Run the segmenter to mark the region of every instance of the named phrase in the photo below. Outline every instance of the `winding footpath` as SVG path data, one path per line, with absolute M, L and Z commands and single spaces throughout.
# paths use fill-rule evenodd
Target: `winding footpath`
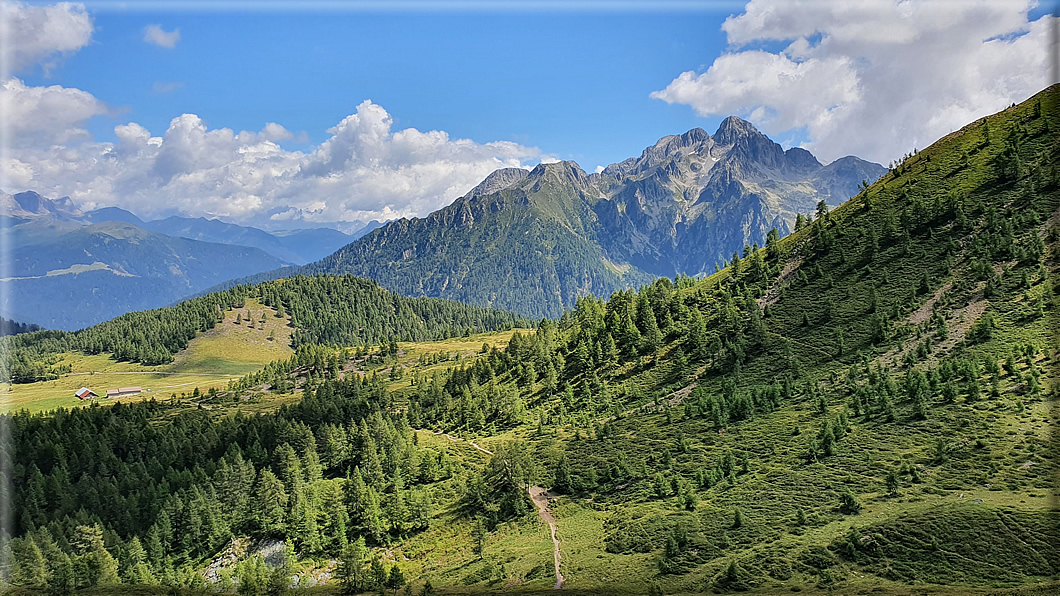
M 549 497 L 555 496 L 539 486 L 530 486 L 527 491 L 537 510 L 541 520 L 549 526 L 554 549 L 554 566 L 556 580 L 553 589 L 557 590 L 562 589 L 565 579 L 560 570 L 561 559 L 560 542 L 556 533 L 556 519 L 548 509 L 548 501 Z M 417 432 L 426 433 L 445 437 L 454 442 L 466 442 L 475 449 L 487 455 L 493 455 L 493 452 L 482 447 L 473 441 L 468 441 L 441 431 L 432 431 L 421 429 L 413 429 Z
M 565 580 L 560 570 L 561 558 L 560 543 L 556 533 L 556 520 L 552 514 L 548 509 L 548 497 L 553 496 L 540 486 L 531 486 L 528 491 L 537 509 L 540 519 L 549 526 L 554 547 L 554 564 L 556 580 L 553 588 L 557 590 L 562 589 Z

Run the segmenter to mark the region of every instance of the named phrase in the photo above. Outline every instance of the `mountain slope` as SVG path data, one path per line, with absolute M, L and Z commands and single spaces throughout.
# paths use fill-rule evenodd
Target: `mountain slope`
M 320 560 L 340 559 L 345 592 L 385 590 L 410 580 L 417 592 L 554 594 L 553 585 L 580 594 L 822 593 L 1051 594 L 1060 586 L 1060 513 L 1056 499 L 1060 446 L 1055 439 L 1060 385 L 1060 85 L 1025 102 L 966 127 L 912 156 L 846 204 L 701 281 L 665 279 L 603 299 L 585 299 L 557 322 L 543 321 L 533 334 L 513 334 L 505 350 L 483 348 L 476 357 L 451 359 L 447 347 L 394 343 L 364 352 L 307 344 L 298 355 L 200 401 L 80 409 L 54 416 L 12 416 L 13 566 L 16 583 L 37 588 L 125 552 L 124 583 L 199 585 L 205 569 L 239 556 L 238 544 L 290 541 L 293 551 L 272 578 L 284 586 L 301 566 L 301 580 L 320 576 Z M 250 292 L 306 321 L 340 311 L 356 317 L 366 293 L 370 311 L 420 324 L 403 306 L 430 308 L 454 303 L 399 298 L 362 281 L 321 276 L 271 282 L 116 321 L 91 339 L 122 338 L 129 328 L 173 330 L 167 341 L 219 316 L 219 307 Z M 239 407 L 293 377 L 305 388 L 300 402 L 250 416 L 203 409 L 224 404 Z M 40 333 L 2 340 L 28 359 L 91 335 Z M 264 575 L 250 558 L 236 572 L 242 586 Z M 541 218 L 571 224 L 569 212 L 541 207 Z M 547 512 L 537 513 L 529 496 L 546 488 Z M 365 283 L 368 291 L 352 296 L 334 287 Z
M 285 263 L 258 249 L 174 238 L 146 231 L 128 223 L 108 222 L 85 226 L 78 223 L 41 219 L 19 225 L 10 230 L 13 252 L 9 265 L 9 277 L 1 281 L 5 286 L 5 302 L 0 309 L 9 318 L 34 322 L 47 328 L 72 329 L 84 327 L 130 311 L 161 306 L 224 280 L 278 267 Z
M 650 277 L 623 264 L 612 264 L 595 241 L 595 216 L 584 200 L 569 201 L 569 193 L 586 175 L 574 166 L 565 163 L 543 165 L 506 188 L 483 194 L 473 192 L 425 218 L 403 219 L 389 224 L 300 271 L 309 274 L 346 272 L 374 279 L 390 289 L 406 295 L 444 297 L 477 304 L 490 305 L 532 315 L 558 316 L 562 306 L 588 294 L 607 294 L 616 289 L 647 281 Z
M 300 265 L 321 259 L 359 237 L 358 233 L 351 235 L 329 228 L 321 228 L 298 230 L 281 235 L 250 227 L 227 223 L 214 219 L 181 217 L 174 216 L 163 219 L 144 222 L 141 228 L 171 236 L 209 242 L 243 246 L 257 248 L 283 261 Z
M 820 200 L 836 205 L 855 193 L 860 182 L 877 179 L 884 168 L 849 156 L 824 167 L 804 149 L 783 150 L 746 122 L 730 116 L 713 137 L 700 129 L 662 139 L 638 157 L 613 165 L 596 174 L 587 174 L 573 162 L 546 163 L 529 172 L 509 169 L 498 170 L 460 200 L 426 217 L 394 222 L 302 270 L 307 273 L 348 273 L 369 277 L 394 290 L 409 295 L 438 296 L 494 306 L 534 316 L 556 316 L 583 295 L 603 295 L 641 283 L 653 276 L 703 273 L 749 244 L 764 242 L 770 228 L 789 233 L 798 214 L 812 211 Z
M 617 294 L 607 301 L 584 300 L 558 325 L 518 339 L 471 374 L 452 369 L 439 396 L 422 386 L 406 392 L 412 425 L 464 436 L 505 457 L 483 457 L 483 482 L 521 450 L 534 463 L 529 481 L 551 488 L 566 588 L 594 593 L 692 593 L 740 591 L 902 594 L 921 589 L 945 595 L 1026 586 L 1029 593 L 1054 593 L 1060 566 L 1060 512 L 1056 501 L 1060 383 L 1060 135 L 1060 86 L 1054 86 L 1021 104 L 968 126 L 912 156 L 857 197 L 798 232 L 749 255 L 700 283 L 658 281 L 640 291 Z M 538 551 L 524 564 L 512 561 L 524 546 L 529 518 L 478 493 L 468 498 L 463 537 L 479 524 L 494 525 L 482 562 L 454 554 L 448 567 L 411 564 L 411 572 L 446 587 L 470 583 L 483 592 L 500 589 L 493 568 L 506 562 L 505 585 L 550 586 L 548 551 Z M 533 414 L 513 423 L 511 411 L 491 405 L 490 395 L 515 390 Z M 398 561 L 446 538 L 446 531 L 435 527 L 392 552 Z M 488 374 L 499 388 L 475 393 L 474 385 Z M 453 409 L 452 398 L 478 395 Z M 464 414 L 478 410 L 489 412 L 482 420 Z

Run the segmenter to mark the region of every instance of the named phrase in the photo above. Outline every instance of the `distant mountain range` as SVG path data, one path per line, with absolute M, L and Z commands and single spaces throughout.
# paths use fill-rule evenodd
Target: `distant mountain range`
M 509 310 L 529 316 L 557 316 L 584 294 L 603 295 L 662 276 L 708 273 L 746 245 L 761 244 L 774 226 L 783 236 L 793 229 L 797 214 L 813 212 L 819 200 L 835 207 L 857 192 L 860 182 L 873 182 L 887 171 L 883 166 L 848 156 L 824 166 L 804 148 L 784 149 L 742 119 L 729 116 L 712 136 L 698 128 L 677 136 L 666 136 L 639 155 L 589 175 L 572 161 L 538 165 L 534 170 L 500 169 L 451 205 L 424 217 L 393 221 L 321 260 L 301 268 L 270 272 L 250 279 L 258 280 L 295 274 L 348 273 L 374 279 L 387 288 L 407 295 L 441 297 Z
M 887 171 L 885 167 L 850 156 L 823 166 L 810 152 L 799 148 L 785 150 L 744 120 L 729 116 L 712 136 L 698 128 L 659 140 L 639 155 L 589 175 L 572 161 L 543 164 L 529 171 L 515 168 L 497 170 L 461 198 L 426 217 L 369 224 L 353 236 L 329 228 L 274 233 L 211 219 L 174 217 L 148 222 L 127 211 L 112 207 L 84 213 L 68 198 L 49 200 L 36 193 L 0 194 L 0 213 L 13 227 L 14 268 L 5 282 L 14 302 L 0 307 L 0 315 L 49 327 L 68 328 L 92 324 L 131 310 L 161 306 L 210 289 L 300 274 L 352 274 L 373 279 L 386 288 L 406 295 L 440 297 L 512 311 L 527 316 L 558 316 L 582 295 L 604 295 L 663 276 L 706 274 L 748 245 L 763 244 L 772 227 L 784 235 L 792 231 L 797 214 L 812 212 L 819 200 L 836 206 L 857 192 L 860 183 L 874 181 Z
M 143 229 L 170 236 L 202 241 L 258 248 L 284 261 L 299 265 L 318 260 L 332 253 L 342 246 L 381 226 L 380 222 L 372 221 L 353 234 L 347 234 L 331 228 L 318 228 L 268 232 L 257 228 L 228 223 L 213 219 L 172 216 L 160 220 L 144 221 L 128 211 L 113 206 L 85 213 L 85 218 L 94 223 L 106 221 L 118 221 L 132 224 Z
M 30 191 L 12 195 L 0 192 L 0 215 L 8 229 L 11 253 L 8 270 L 0 283 L 6 284 L 5 301 L 0 307 L 1 315 L 51 328 L 70 329 L 83 327 L 132 311 L 164 306 L 229 279 L 301 264 L 321 258 L 358 237 L 327 228 L 268 233 L 259 229 L 200 218 L 171 217 L 155 221 L 144 221 L 129 211 L 111 207 L 83 213 L 69 198 L 49 199 Z M 365 233 L 379 224 L 366 226 Z

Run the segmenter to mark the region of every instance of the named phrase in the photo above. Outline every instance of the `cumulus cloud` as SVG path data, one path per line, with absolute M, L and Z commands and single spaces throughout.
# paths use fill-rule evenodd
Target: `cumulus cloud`
M 924 0 L 866 0 L 862 2 L 791 2 L 772 0 L 750 0 L 741 14 L 729 17 L 722 26 L 731 48 L 702 72 L 684 72 L 651 97 L 671 103 L 689 105 L 702 116 L 737 114 L 747 117 L 772 136 L 802 130 L 809 140 L 803 145 L 827 161 L 852 153 L 884 164 L 916 147 L 922 147 L 971 121 L 1029 97 L 1047 85 L 1049 27 L 1055 17 L 1045 16 L 1030 22 L 1028 15 L 1034 0 L 983 0 L 959 3 Z M 773 52 L 747 47 L 768 42 L 788 44 L 784 50 Z
M 0 5 L 0 35 L 5 41 L 0 47 L 5 54 L 1 57 L 15 73 L 31 66 L 41 65 L 46 73 L 64 56 L 75 52 L 89 43 L 93 29 L 92 20 L 82 4 L 64 2 L 48 6 L 27 5 L 21 2 L 4 0 Z
M 56 85 L 39 87 L 27 86 L 20 79 L 12 78 L 0 84 L 0 113 L 4 117 L 9 147 L 20 148 L 67 143 L 71 141 L 88 138 L 88 133 L 82 126 L 85 120 L 107 112 L 107 106 L 91 94 L 75 88 L 67 88 Z
M 158 46 L 170 49 L 174 48 L 180 40 L 181 36 L 179 28 L 175 29 L 171 32 L 166 32 L 160 25 L 154 24 L 144 27 L 144 41 Z
M 393 130 L 393 118 L 383 107 L 366 100 L 354 112 L 329 130 L 329 138 L 306 152 L 286 150 L 278 144 L 295 136 L 278 123 L 268 123 L 258 132 L 211 128 L 198 115 L 186 114 L 174 118 L 163 134 L 155 135 L 136 122 L 115 127 L 116 142 L 83 142 L 75 145 L 21 150 L 17 159 L 1 164 L 9 178 L 49 196 L 69 195 L 89 209 L 113 204 L 147 217 L 173 214 L 220 216 L 265 226 L 394 218 L 427 214 L 464 194 L 491 172 L 501 167 L 524 167 L 542 158 L 541 151 L 510 142 L 477 143 L 466 139 L 452 139 L 445 131 Z

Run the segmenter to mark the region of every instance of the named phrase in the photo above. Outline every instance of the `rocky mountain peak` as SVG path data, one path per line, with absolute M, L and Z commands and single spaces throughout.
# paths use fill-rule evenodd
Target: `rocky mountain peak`
M 753 124 L 736 116 L 728 116 L 721 123 L 713 136 L 713 140 L 720 145 L 731 145 L 749 137 L 766 138 Z
M 793 147 L 784 152 L 786 158 L 789 165 L 794 168 L 802 170 L 822 168 L 822 165 L 813 154 L 806 150 L 798 147 Z
M 468 193 L 468 197 L 474 197 L 494 193 L 509 187 L 523 180 L 529 175 L 529 171 L 521 168 L 503 168 L 494 171 Z
M 735 116 L 730 116 L 723 120 L 713 138 L 715 146 L 728 147 L 729 162 L 742 168 L 751 166 L 755 164 L 779 171 L 787 169 L 789 165 L 785 157 L 784 151 L 781 146 L 770 139 L 750 123 Z
M 698 127 L 689 130 L 680 136 L 681 144 L 685 146 L 694 146 L 705 142 L 710 139 L 709 134 L 703 129 Z
M 552 178 L 564 182 L 570 182 L 575 188 L 584 189 L 590 183 L 588 174 L 574 161 L 557 161 L 559 162 L 544 163 L 538 164 L 529 174 L 526 178 L 527 181 L 532 181 L 535 185 L 547 178 Z
M 26 191 L 11 195 L 0 191 L 0 213 L 10 216 L 22 218 L 53 217 L 64 219 L 80 217 L 82 213 L 68 196 L 55 199 L 49 199 L 34 191 Z

